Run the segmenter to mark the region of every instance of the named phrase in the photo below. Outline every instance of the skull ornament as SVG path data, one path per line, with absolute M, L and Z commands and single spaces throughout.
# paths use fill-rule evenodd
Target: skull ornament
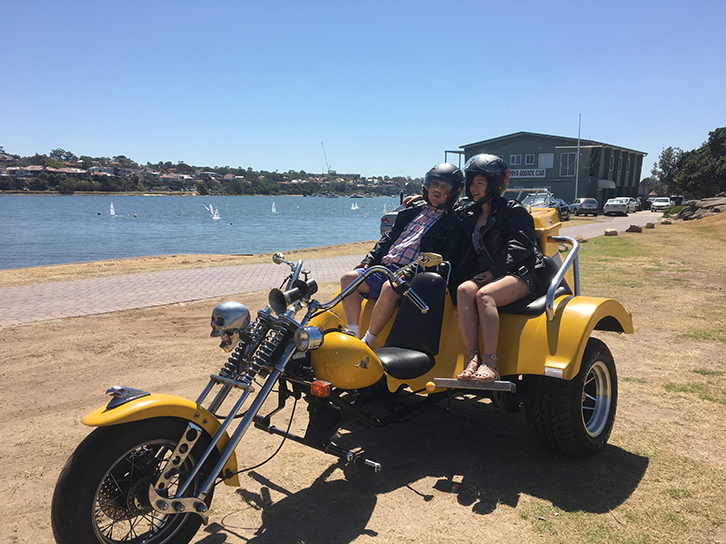
M 228 301 L 218 305 L 213 309 L 211 323 L 212 330 L 210 336 L 222 338 L 220 347 L 229 352 L 239 340 L 239 331 L 248 325 L 250 321 L 250 313 L 246 306 L 238 302 Z

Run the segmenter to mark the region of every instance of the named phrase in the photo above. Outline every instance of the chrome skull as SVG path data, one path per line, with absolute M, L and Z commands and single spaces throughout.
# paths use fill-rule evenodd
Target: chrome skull
M 250 321 L 250 313 L 246 306 L 238 302 L 228 301 L 218 305 L 213 309 L 211 321 L 212 330 L 210 336 L 222 338 L 220 347 L 228 352 L 232 350 L 239 341 L 239 331 L 247 326 Z

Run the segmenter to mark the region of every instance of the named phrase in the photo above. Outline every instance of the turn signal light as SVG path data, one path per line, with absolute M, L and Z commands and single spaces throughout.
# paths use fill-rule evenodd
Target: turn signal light
M 331 383 L 326 381 L 318 380 L 311 382 L 310 391 L 313 396 L 320 397 L 327 397 L 330 395 L 331 387 Z

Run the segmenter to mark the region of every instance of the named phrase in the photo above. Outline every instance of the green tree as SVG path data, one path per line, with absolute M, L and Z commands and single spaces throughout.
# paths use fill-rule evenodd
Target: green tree
M 62 162 L 77 162 L 78 158 L 76 155 L 69 151 L 67 151 L 61 148 L 58 148 L 51 151 L 49 158 Z
M 667 191 L 673 192 L 677 190 L 676 185 L 676 175 L 680 168 L 683 157 L 683 151 L 679 148 L 667 147 L 661 153 L 658 162 L 654 164 L 651 173 L 660 183 L 666 187 Z

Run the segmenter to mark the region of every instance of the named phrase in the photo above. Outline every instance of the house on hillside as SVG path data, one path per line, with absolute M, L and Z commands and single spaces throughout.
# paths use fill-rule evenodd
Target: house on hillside
M 595 141 L 581 139 L 579 143 L 580 155 L 578 164 L 577 155 L 578 139 L 526 132 L 519 132 L 461 146 L 464 151 L 454 153 L 463 154 L 465 160 L 478 153 L 487 153 L 499 156 L 511 167 L 510 188 L 547 187 L 558 197 L 570 202 L 577 197 L 595 197 L 601 203 L 615 196 L 638 196 L 640 179 L 645 152 Z

